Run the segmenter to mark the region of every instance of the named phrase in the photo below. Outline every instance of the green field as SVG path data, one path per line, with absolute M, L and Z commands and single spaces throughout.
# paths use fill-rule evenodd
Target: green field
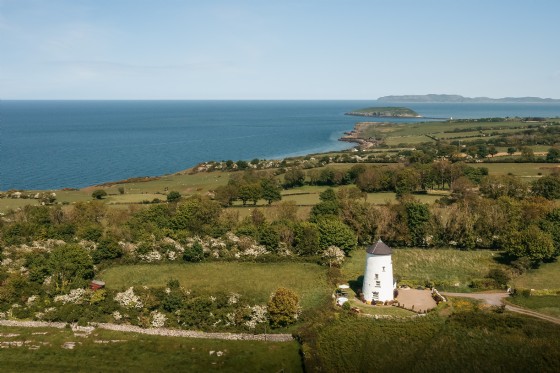
M 5 372 L 203 372 L 214 371 L 237 372 L 245 371 L 286 372 L 302 372 L 298 342 L 287 342 L 227 341 L 141 335 L 134 333 L 116 332 L 97 329 L 86 337 L 75 336 L 70 329 L 2 327 L 0 329 L 0 371 Z M 76 342 L 75 348 L 71 349 L 61 348 L 67 342 Z M 219 350 L 221 356 L 216 355 Z
M 560 326 L 542 321 L 506 313 L 498 314 L 486 311 L 456 313 L 446 318 L 434 315 L 408 320 L 374 320 L 347 316 L 332 320 L 306 336 L 304 348 L 308 371 L 337 372 L 366 372 L 379 371 L 402 372 L 556 372 L 560 370 Z
M 533 269 L 514 279 L 513 284 L 515 287 L 529 289 L 556 289 L 560 290 L 560 262 L 557 261 L 552 263 L 542 263 L 538 269 Z
M 507 301 L 518 306 L 531 309 L 541 313 L 547 314 L 556 317 L 560 317 L 560 295 L 544 295 L 542 296 L 531 296 L 529 297 L 519 296 L 508 298 Z
M 491 268 L 502 268 L 507 270 L 506 266 L 498 263 L 495 259 L 499 254 L 494 251 L 485 250 L 467 251 L 462 251 L 454 249 L 394 249 L 392 257 L 395 276 L 406 282 L 411 282 L 418 285 L 423 285 L 427 282 L 433 282 L 440 289 L 457 290 L 455 291 L 468 290 L 468 285 L 473 279 L 484 278 Z M 363 275 L 365 267 L 365 248 L 354 250 L 343 266 L 342 270 L 344 275 L 349 281 L 356 280 Z
M 170 278 L 179 280 L 181 286 L 194 292 L 211 295 L 221 292 L 229 293 L 233 292 L 241 294 L 244 300 L 260 304 L 266 303 L 273 292 L 280 287 L 285 287 L 294 291 L 300 298 L 300 304 L 304 309 L 314 307 L 323 303 L 329 296 L 332 290 L 327 284 L 326 279 L 325 268 L 313 263 L 257 263 L 235 262 L 207 262 L 202 263 L 167 264 L 149 265 L 125 265 L 113 267 L 101 272 L 98 277 L 106 282 L 108 288 L 119 289 L 136 286 L 164 287 Z

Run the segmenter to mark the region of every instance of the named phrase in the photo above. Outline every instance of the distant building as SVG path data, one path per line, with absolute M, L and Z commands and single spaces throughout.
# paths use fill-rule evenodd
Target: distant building
M 392 249 L 380 240 L 366 249 L 367 257 L 362 289 L 365 300 L 369 303 L 373 301 L 388 301 L 394 299 L 394 291 L 396 284 L 393 277 L 392 256 Z

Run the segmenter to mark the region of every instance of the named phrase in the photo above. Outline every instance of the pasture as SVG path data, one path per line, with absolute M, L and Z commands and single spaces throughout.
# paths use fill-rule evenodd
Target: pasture
M 177 279 L 183 287 L 197 294 L 215 295 L 219 293 L 238 293 L 246 301 L 256 304 L 263 304 L 267 302 L 271 294 L 279 287 L 284 287 L 292 290 L 299 296 L 301 305 L 304 309 L 312 308 L 321 304 L 328 298 L 332 290 L 326 280 L 326 269 L 314 263 L 285 263 L 211 262 L 200 263 L 125 265 L 114 266 L 102 272 L 97 276 L 106 282 L 108 288 L 117 289 L 123 289 L 132 286 L 164 287 L 169 279 Z
M 547 263 L 541 264 L 539 268 L 530 270 L 513 280 L 514 287 L 520 288 L 541 290 L 548 289 L 556 289 L 560 290 L 560 262 L 557 261 L 552 263 Z

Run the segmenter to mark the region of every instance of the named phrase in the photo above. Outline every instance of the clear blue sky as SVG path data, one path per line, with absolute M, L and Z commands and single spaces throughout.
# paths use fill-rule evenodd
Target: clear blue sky
M 560 98 L 560 2 L 556 0 L 519 1 L 515 0 L 409 0 L 283 0 L 279 1 L 207 0 L 0 0 L 0 99 L 371 99 L 392 94 L 452 93 L 467 96 L 534 96 Z

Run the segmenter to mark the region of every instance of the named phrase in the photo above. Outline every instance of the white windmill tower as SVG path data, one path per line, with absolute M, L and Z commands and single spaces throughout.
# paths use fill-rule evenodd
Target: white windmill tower
M 392 249 L 380 240 L 366 249 L 366 264 L 363 282 L 362 290 L 365 300 L 369 303 L 376 301 L 388 301 L 394 299 L 394 290 L 396 287 L 396 283 L 393 278 L 392 257 Z

